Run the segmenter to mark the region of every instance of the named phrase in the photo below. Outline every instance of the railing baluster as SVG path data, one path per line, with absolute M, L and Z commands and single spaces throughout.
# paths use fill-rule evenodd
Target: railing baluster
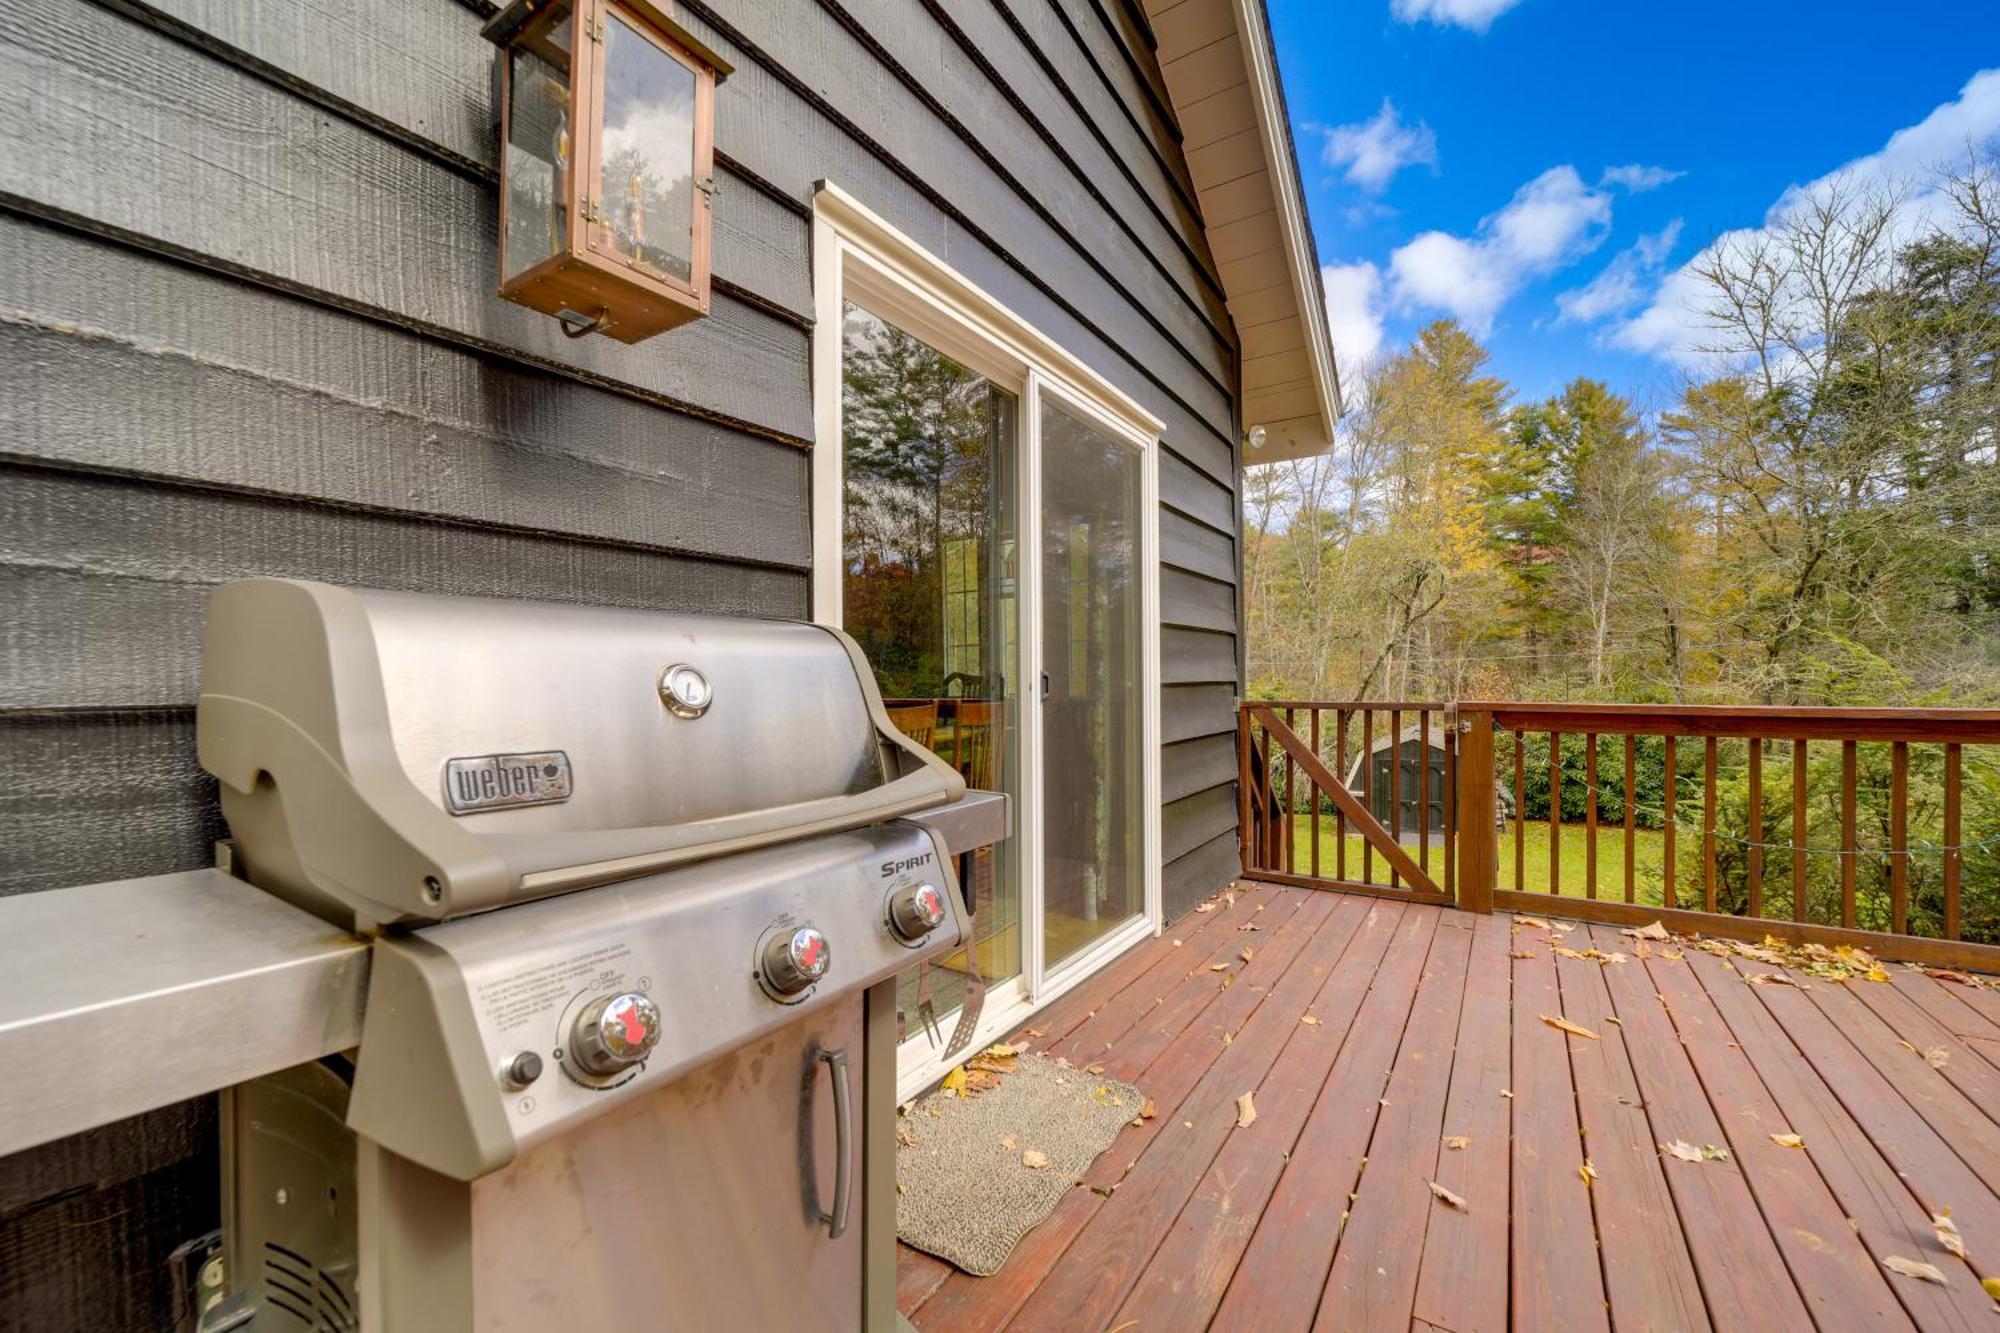
M 1944 935 L 1946 939 L 1956 941 L 1960 936 L 1962 850 L 1961 809 L 1962 763 L 1961 745 L 1949 742 L 1945 747 L 1943 842 Z
M 1346 782 L 1348 769 L 1346 754 L 1346 748 L 1350 710 L 1338 709 L 1336 713 L 1336 744 L 1338 761 L 1334 768 L 1334 774 L 1339 781 Z M 1344 811 L 1337 806 L 1335 810 L 1336 838 L 1336 876 L 1343 881 L 1348 878 L 1347 863 L 1347 842 L 1346 819 Z
M 1748 916 L 1762 918 L 1763 830 L 1762 764 L 1762 740 L 1753 737 L 1748 740 L 1748 792 L 1747 864 Z
M 1597 735 L 1586 733 L 1586 897 L 1594 900 L 1597 896 L 1597 851 L 1598 809 L 1597 786 L 1598 777 L 1597 754 Z
M 1320 785 L 1314 780 L 1311 789 L 1311 808 L 1309 821 L 1311 844 L 1309 861 L 1311 874 L 1314 878 L 1320 878 L 1320 860 L 1319 814 L 1321 799 Z M 1320 720 L 1321 709 L 1316 705 L 1311 708 L 1309 713 L 1310 743 L 1314 754 L 1319 756 L 1321 739 Z M 1334 771 L 1338 773 L 1337 765 Z
M 1704 910 L 1714 913 L 1717 906 L 1717 852 L 1716 833 L 1718 766 L 1718 743 L 1716 738 L 1708 737 L 1705 746 L 1705 782 L 1703 836 L 1704 876 Z
M 1515 770 L 1514 777 L 1515 852 L 1515 892 L 1525 892 L 1525 752 L 1522 732 L 1517 730 L 1512 733 L 1514 745 Z
M 1417 760 L 1415 778 L 1419 842 L 1419 865 L 1428 875 L 1430 867 L 1429 845 L 1429 741 L 1431 733 L 1429 723 L 1430 711 L 1419 709 Z
M 1295 785 L 1296 763 L 1288 751 L 1286 757 L 1284 813 L 1284 838 L 1283 853 L 1286 873 L 1296 873 L 1295 854 Z M 1284 713 L 1284 725 L 1295 732 L 1296 713 L 1294 709 L 1287 707 Z
M 1908 884 L 1907 845 L 1908 803 L 1908 744 L 1899 740 L 1892 747 L 1890 889 L 1893 934 L 1908 934 Z
M 1251 848 L 1254 835 L 1251 812 L 1251 755 L 1250 718 L 1247 706 L 1239 705 L 1237 733 L 1239 769 L 1239 845 L 1242 870 L 1246 876 L 1253 867 Z
M 1663 840 L 1663 877 L 1662 900 L 1665 908 L 1675 908 L 1677 901 L 1677 775 L 1676 738 L 1670 735 L 1664 737 Z
M 1802 923 L 1808 920 L 1807 849 L 1807 786 L 1808 742 L 1802 738 L 1793 741 L 1792 868 L 1794 920 Z
M 1443 727 L 1445 771 L 1444 775 L 1442 847 L 1444 887 L 1456 900 L 1458 895 L 1456 850 L 1458 839 L 1457 771 L 1458 731 L 1455 713 L 1447 710 Z M 1488 766 L 1490 770 L 1490 748 Z
M 1857 818 L 1857 742 L 1847 739 L 1842 748 L 1841 835 L 1842 839 L 1841 874 L 1841 925 L 1852 930 L 1856 925 L 1856 884 L 1858 855 Z
M 1624 738 L 1623 805 L 1624 901 L 1629 904 L 1635 901 L 1636 837 L 1636 737 L 1628 733 Z
M 1391 709 L 1389 715 L 1390 753 L 1389 830 L 1392 841 L 1400 846 L 1402 808 L 1405 794 L 1401 710 Z M 1398 876 L 1392 864 L 1389 871 L 1391 887 L 1400 887 Z
M 1361 710 L 1363 731 L 1361 740 L 1360 761 L 1363 785 L 1363 807 L 1372 817 L 1375 813 L 1374 789 L 1373 710 L 1364 706 Z M 1373 884 L 1373 844 L 1364 839 L 1362 851 L 1363 883 Z
M 1552 895 L 1560 895 L 1561 801 L 1561 774 L 1560 765 L 1561 733 L 1552 730 L 1549 734 L 1549 871 L 1547 892 Z

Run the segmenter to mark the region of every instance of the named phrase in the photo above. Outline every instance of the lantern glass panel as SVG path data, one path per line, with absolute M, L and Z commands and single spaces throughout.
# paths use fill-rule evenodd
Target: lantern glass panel
M 546 13 L 509 52 L 509 105 L 505 179 L 507 183 L 504 281 L 564 251 L 568 243 L 570 176 L 575 148 L 571 105 L 571 6 L 562 3 Z
M 616 257 L 640 270 L 691 282 L 695 190 L 694 161 L 697 78 L 696 72 L 610 10 L 605 35 L 599 201 L 608 248 Z

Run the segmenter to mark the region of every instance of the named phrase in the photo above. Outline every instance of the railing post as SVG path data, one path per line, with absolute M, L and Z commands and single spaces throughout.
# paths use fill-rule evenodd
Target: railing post
M 1491 913 L 1498 873 L 1493 728 L 1491 713 L 1453 706 L 1449 723 L 1459 732 L 1456 771 L 1456 869 L 1458 906 L 1465 911 Z

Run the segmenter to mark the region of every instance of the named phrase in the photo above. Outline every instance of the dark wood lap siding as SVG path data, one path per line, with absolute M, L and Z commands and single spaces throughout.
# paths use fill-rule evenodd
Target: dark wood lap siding
M 206 862 L 221 821 L 191 749 L 201 607 L 216 583 L 251 574 L 281 574 L 379 586 L 777 616 L 810 613 L 811 193 L 821 179 L 839 184 L 1053 336 L 1167 423 L 1162 463 L 1163 773 L 1168 912 L 1175 916 L 1234 873 L 1233 763 L 1226 757 L 1237 677 L 1236 347 L 1142 20 L 1125 0 L 699 0 L 681 16 L 738 67 L 719 95 L 714 316 L 640 347 L 562 339 L 552 322 L 491 295 L 497 183 L 483 5 L 475 0 L 148 0 L 0 0 L 0 441 L 0 894 L 187 868 Z M 210 1106 L 190 1104 L 8 1160 L 0 1176 L 0 1272 L 43 1274 L 34 1287 L 93 1329 L 156 1328 L 165 1321 L 165 1250 L 215 1222 Z M 45 1308 L 3 1288 L 0 1327 L 51 1327 Z

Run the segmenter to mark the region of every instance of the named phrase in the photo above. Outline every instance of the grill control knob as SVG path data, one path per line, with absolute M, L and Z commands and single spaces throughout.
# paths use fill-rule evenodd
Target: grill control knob
M 888 900 L 888 921 L 894 933 L 904 941 L 914 943 L 924 938 L 945 921 L 948 909 L 941 890 L 929 882 L 896 889 Z
M 626 992 L 598 998 L 586 1005 L 577 1019 L 569 1048 L 577 1064 L 588 1073 L 602 1076 L 614 1074 L 643 1060 L 658 1043 L 661 1033 L 661 1014 L 656 1004 L 642 992 Z
M 779 998 L 802 993 L 825 976 L 830 962 L 830 947 L 822 932 L 810 925 L 777 934 L 767 945 L 760 961 L 760 977 L 766 988 Z

